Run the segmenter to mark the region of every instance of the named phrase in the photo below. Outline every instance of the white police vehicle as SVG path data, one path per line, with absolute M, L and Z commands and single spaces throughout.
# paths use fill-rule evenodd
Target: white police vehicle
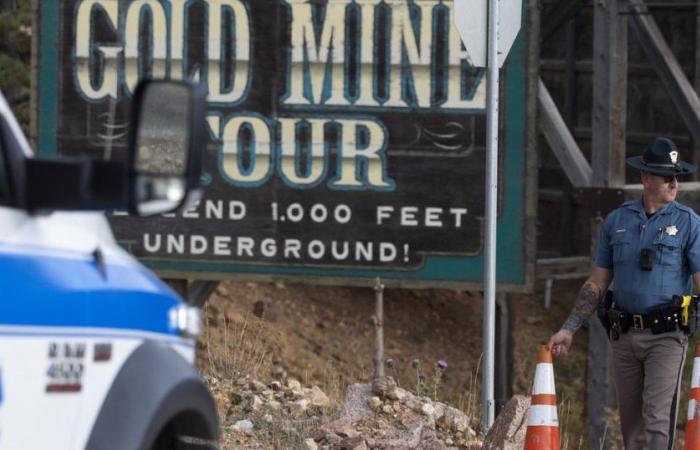
M 195 86 L 178 82 L 152 81 L 139 85 L 134 96 L 134 107 L 126 162 L 98 161 L 87 158 L 55 159 L 35 158 L 4 98 L 0 94 L 0 450 L 129 449 L 207 448 L 218 436 L 218 421 L 212 399 L 194 368 L 195 336 L 199 333 L 199 311 L 184 304 L 174 292 L 117 245 L 105 217 L 97 210 L 124 210 L 141 215 L 167 212 L 182 206 L 199 185 L 202 145 L 204 139 L 205 95 Z

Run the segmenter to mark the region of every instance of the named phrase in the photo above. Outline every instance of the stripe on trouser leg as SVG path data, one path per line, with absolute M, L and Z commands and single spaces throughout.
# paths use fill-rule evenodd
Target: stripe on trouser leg
M 556 406 L 546 405 L 530 405 L 528 413 L 528 426 L 547 426 L 558 427 L 558 419 Z
M 683 368 L 685 360 L 685 353 L 687 348 L 683 344 L 683 352 L 681 360 L 676 379 L 677 379 L 676 386 L 671 407 L 670 416 L 669 429 L 668 450 L 673 450 L 674 444 L 674 434 L 675 430 L 677 409 L 678 395 L 680 386 L 680 382 Z

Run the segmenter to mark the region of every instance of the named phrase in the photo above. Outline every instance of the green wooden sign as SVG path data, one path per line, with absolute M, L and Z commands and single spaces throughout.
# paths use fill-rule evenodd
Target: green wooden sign
M 164 276 L 206 279 L 242 278 L 340 284 L 369 284 L 378 276 L 388 285 L 480 287 L 483 269 L 484 160 L 486 79 L 482 70 L 472 67 L 452 22 L 452 0 L 138 0 L 67 0 L 39 4 L 39 150 L 44 154 L 96 153 L 110 159 L 123 157 L 131 94 L 139 78 L 154 77 L 195 80 L 208 85 L 210 141 L 206 151 L 203 198 L 186 212 L 146 219 L 114 215 L 110 218 L 118 240 L 136 256 Z M 503 73 L 503 120 L 498 225 L 498 281 L 504 289 L 525 290 L 531 286 L 533 265 L 532 215 L 525 209 L 531 200 L 527 111 L 530 99 L 526 26 L 517 39 Z

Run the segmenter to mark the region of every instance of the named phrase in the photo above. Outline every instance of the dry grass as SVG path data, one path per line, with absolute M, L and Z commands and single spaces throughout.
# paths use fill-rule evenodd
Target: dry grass
M 270 353 L 265 347 L 261 338 L 263 330 L 258 321 L 252 317 L 246 317 L 238 328 L 233 327 L 230 320 L 225 316 L 220 320 L 212 317 L 209 311 L 205 308 L 204 316 L 206 321 L 205 330 L 202 340 L 205 344 L 204 357 L 207 363 L 202 366 L 206 373 L 233 380 L 248 375 L 253 378 L 269 374 L 271 367 Z M 223 326 L 214 326 L 214 323 L 223 322 Z
M 200 372 L 209 383 L 219 410 L 222 433 L 220 448 L 224 450 L 245 448 L 252 449 L 293 449 L 304 448 L 304 440 L 311 436 L 322 420 L 318 417 L 291 418 L 282 413 L 245 413 L 246 418 L 251 418 L 255 424 L 255 439 L 248 442 L 236 441 L 231 428 L 236 421 L 244 418 L 241 414 L 244 407 L 241 401 L 244 388 L 236 381 L 246 378 L 268 382 L 273 371 L 273 363 L 270 350 L 266 346 L 262 335 L 265 331 L 260 319 L 254 316 L 245 316 L 233 320 L 224 314 L 204 308 L 205 331 L 200 340 L 199 363 Z M 335 371 L 329 371 L 330 375 L 321 387 L 336 406 L 345 389 Z M 337 409 L 331 409 L 326 413 L 331 416 Z

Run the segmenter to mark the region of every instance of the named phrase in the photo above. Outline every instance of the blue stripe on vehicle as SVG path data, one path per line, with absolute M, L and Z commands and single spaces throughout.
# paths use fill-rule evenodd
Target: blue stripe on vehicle
M 169 310 L 180 302 L 178 297 L 149 271 L 136 263 L 124 265 L 106 263 L 104 275 L 92 259 L 73 259 L 53 256 L 0 253 L 0 324 L 7 325 L 59 327 L 85 327 L 136 330 L 176 335 L 176 331 L 169 328 Z

